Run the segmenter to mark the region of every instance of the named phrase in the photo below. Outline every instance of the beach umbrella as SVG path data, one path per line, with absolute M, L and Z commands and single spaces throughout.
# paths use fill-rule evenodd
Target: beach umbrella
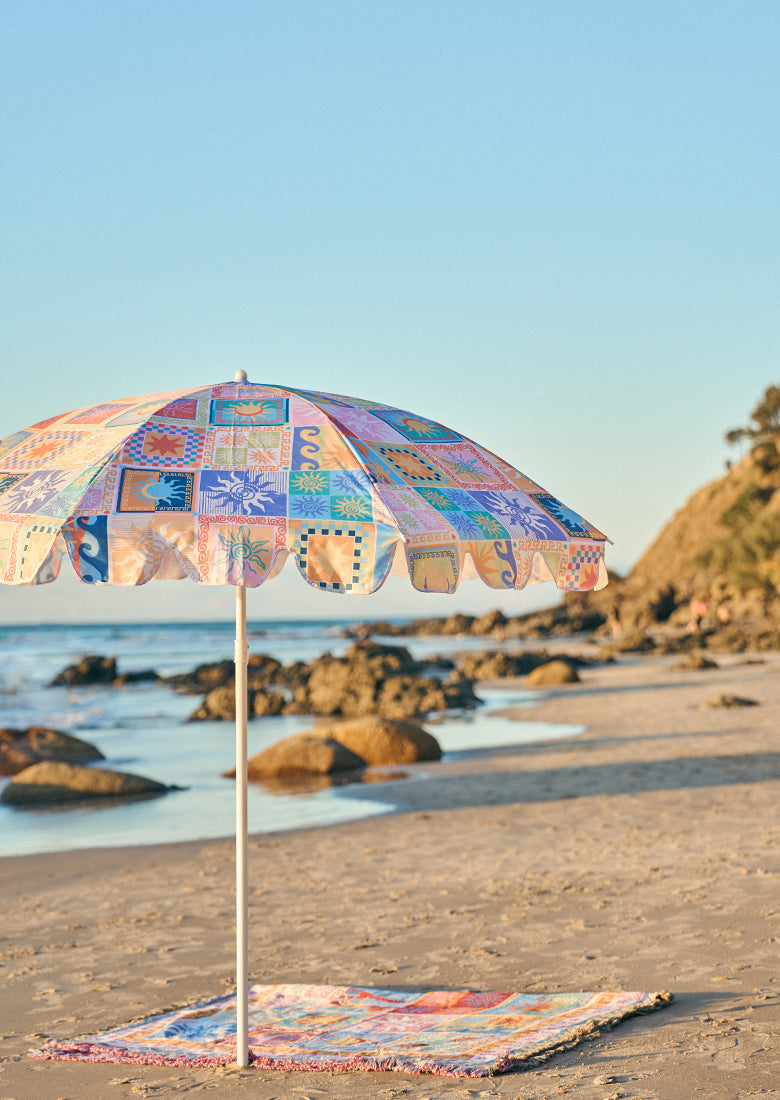
M 190 579 L 198 583 L 235 585 L 237 1019 L 237 1061 L 248 1065 L 247 870 L 247 685 L 246 590 L 276 576 L 289 557 L 310 586 L 327 592 L 364 594 L 376 591 L 391 573 L 404 573 L 418 591 L 453 593 L 462 579 L 475 575 L 493 589 L 517 589 L 549 579 L 564 591 L 603 588 L 605 535 L 534 481 L 475 442 L 433 420 L 382 403 L 284 386 L 250 383 L 241 370 L 231 382 L 111 400 L 50 417 L 0 441 L 0 579 L 5 584 L 32 585 L 54 581 L 66 556 L 81 581 L 92 585 L 141 585 L 153 579 Z

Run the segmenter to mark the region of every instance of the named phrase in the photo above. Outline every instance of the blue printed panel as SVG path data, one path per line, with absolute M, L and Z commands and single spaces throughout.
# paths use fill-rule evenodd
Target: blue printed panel
M 533 493 L 531 499 L 552 516 L 557 523 L 568 535 L 590 537 L 594 531 L 580 515 L 549 494 L 545 493 Z
M 75 572 L 86 583 L 108 583 L 108 535 L 107 528 L 108 520 L 106 516 L 79 516 L 69 521 L 63 531 L 69 555 Z
M 287 508 L 287 496 L 285 490 L 285 473 L 267 473 L 260 470 L 234 471 L 203 471 L 200 476 L 199 510 L 201 514 L 244 516 L 262 515 L 275 516 L 285 516 Z
M 172 472 L 141 469 L 123 469 L 121 475 L 117 511 L 125 513 L 130 512 L 152 512 L 157 511 L 188 512 L 192 509 L 195 478 L 195 473 Z

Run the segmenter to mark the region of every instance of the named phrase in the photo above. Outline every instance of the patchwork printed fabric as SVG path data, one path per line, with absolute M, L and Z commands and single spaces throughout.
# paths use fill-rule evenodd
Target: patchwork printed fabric
M 251 1063 L 258 1068 L 330 1071 L 370 1070 L 480 1077 L 531 1066 L 587 1037 L 592 1038 L 599 1025 L 612 1025 L 629 1016 L 662 1008 L 671 1001 L 670 994 L 631 992 L 532 994 L 455 991 L 409 992 L 333 986 L 255 985 L 249 991 L 249 1042 Z M 226 996 L 71 1042 L 55 1042 L 29 1054 L 35 1058 L 175 1065 L 223 1065 L 236 1059 L 236 996 Z
M 561 589 L 588 589 L 605 585 L 604 534 L 529 478 L 482 447 L 438 423 L 382 404 L 325 393 L 249 383 L 225 383 L 210 387 L 153 394 L 107 402 L 49 418 L 0 441 L 0 580 L 14 585 L 53 581 L 66 551 L 78 576 L 88 584 L 137 585 L 156 577 L 255 586 L 277 573 L 289 554 L 308 583 L 325 591 L 365 593 L 375 591 L 401 562 L 416 589 L 451 593 L 471 566 L 490 587 L 507 589 L 552 578 Z

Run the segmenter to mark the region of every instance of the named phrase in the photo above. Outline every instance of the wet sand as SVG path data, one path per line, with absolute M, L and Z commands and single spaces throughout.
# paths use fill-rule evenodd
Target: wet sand
M 780 1079 L 780 901 L 778 853 L 780 790 L 780 655 L 770 653 L 760 665 L 723 657 L 720 670 L 674 671 L 672 659 L 628 660 L 582 673 L 582 683 L 556 689 L 530 709 L 516 710 L 517 719 L 587 724 L 586 734 L 461 758 L 425 768 L 405 783 L 361 785 L 358 794 L 396 802 L 394 813 L 328 828 L 255 837 L 250 844 L 250 974 L 253 981 L 544 991 L 618 989 L 671 990 L 676 998 L 671 1008 L 627 1022 L 536 1069 L 472 1081 L 392 1073 L 336 1074 L 173 1068 L 30 1060 L 24 1052 L 50 1038 L 73 1038 L 234 988 L 233 848 L 231 840 L 0 859 L 0 974 L 0 1097 L 4 1100 L 112 1100 L 173 1096 L 280 1098 L 549 1098 L 573 1092 L 581 1100 L 735 1098 L 775 1095 Z M 743 709 L 701 709 L 701 703 L 724 691 L 752 698 L 762 705 Z

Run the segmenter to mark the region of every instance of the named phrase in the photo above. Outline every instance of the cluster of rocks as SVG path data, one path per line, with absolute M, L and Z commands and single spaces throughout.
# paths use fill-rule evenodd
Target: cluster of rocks
M 362 640 L 353 644 L 341 658 L 326 654 L 309 662 L 283 666 L 273 658 L 262 655 L 250 656 L 248 670 L 249 714 L 256 716 L 279 714 L 309 714 L 347 718 L 376 714 L 387 718 L 406 719 L 436 711 L 474 708 L 480 701 L 474 692 L 472 680 L 454 667 L 453 663 L 436 658 L 428 661 L 415 661 L 406 648 L 393 645 L 385 646 Z M 224 661 L 198 667 L 190 674 L 169 678 L 166 682 L 178 690 L 187 693 L 207 692 L 202 702 L 189 718 L 193 721 L 234 718 L 234 667 L 232 662 Z
M 72 735 L 46 727 L 30 727 L 26 729 L 0 728 L 0 775 L 13 777 L 0 796 L 0 801 L 9 805 L 22 805 L 76 801 L 93 798 L 146 796 L 164 793 L 172 789 L 156 781 L 129 773 L 89 767 L 90 763 L 105 759 L 96 746 Z
M 330 775 L 347 772 L 356 772 L 371 766 L 399 764 L 440 760 L 441 749 L 436 738 L 415 723 L 388 719 L 374 715 L 321 726 L 278 742 L 252 757 L 248 763 L 248 779 L 255 780 L 285 778 L 303 775 Z M 225 774 L 234 778 L 235 770 Z
M 362 639 L 374 637 L 431 636 L 475 636 L 490 637 L 496 640 L 533 639 L 549 636 L 595 630 L 605 624 L 608 609 L 603 600 L 584 599 L 580 593 L 568 594 L 561 604 L 543 611 L 508 617 L 499 610 L 494 610 L 480 616 L 461 614 L 440 618 L 422 618 L 406 623 L 378 621 L 356 625 L 345 631 L 346 636 Z

